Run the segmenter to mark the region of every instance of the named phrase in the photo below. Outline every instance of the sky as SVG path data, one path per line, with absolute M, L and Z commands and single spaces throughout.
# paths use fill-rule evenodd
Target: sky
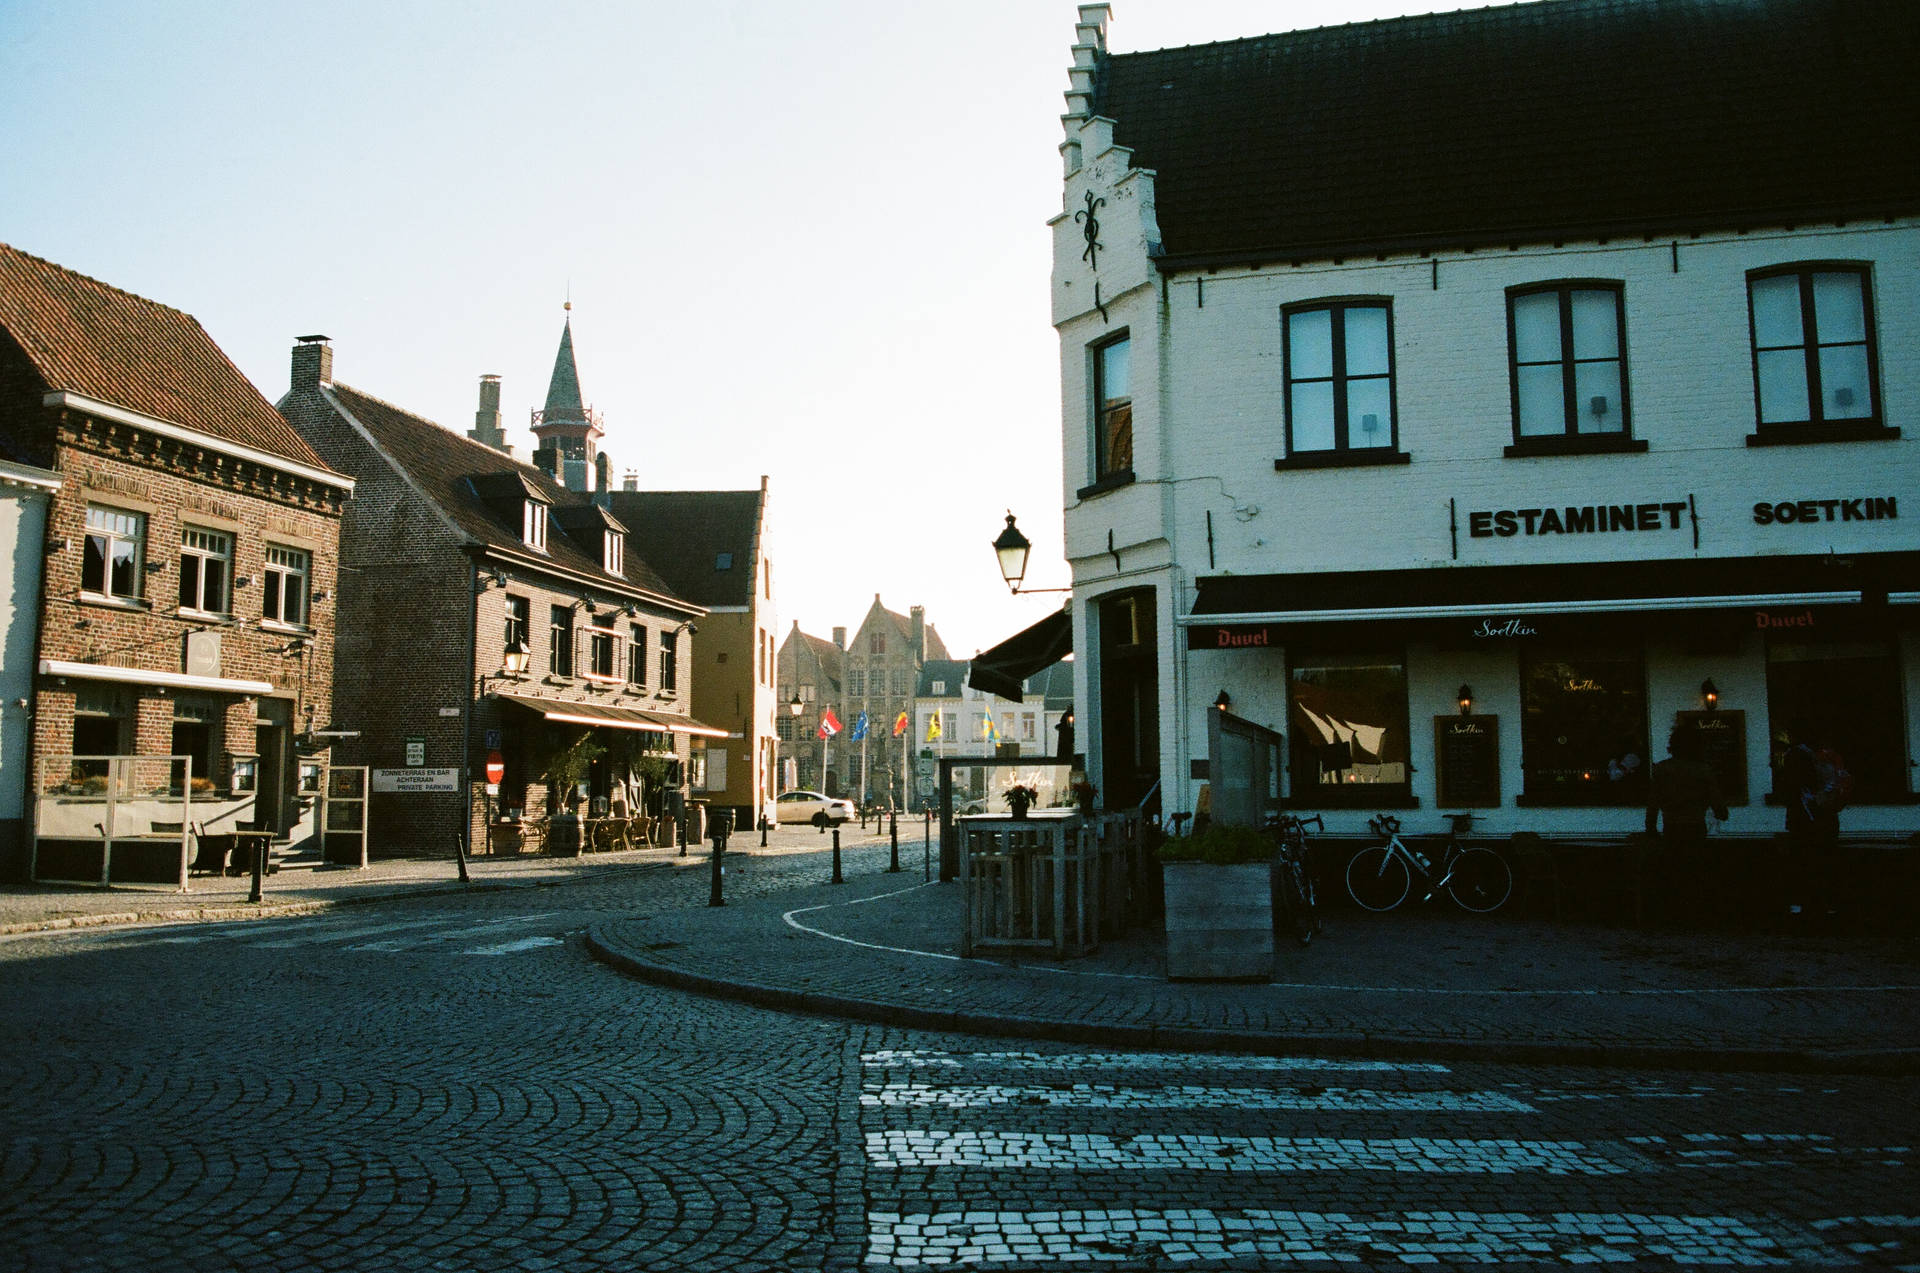
M 509 441 L 529 456 L 528 414 L 543 403 L 569 301 L 583 396 L 602 416 L 615 477 L 633 470 L 642 489 L 750 489 L 769 478 L 769 543 L 781 630 L 857 629 L 877 593 L 892 611 L 919 605 L 961 660 L 1057 609 L 1059 594 L 1008 595 L 989 547 L 1011 510 L 1035 545 L 1027 583 L 1063 587 L 1059 356 L 1049 320 L 1050 218 L 1062 210 L 1059 146 L 1076 7 L 1070 0 L 632 0 L 626 3 L 352 0 L 297 6 L 242 0 L 0 0 L 0 241 L 192 314 L 270 401 L 286 392 L 290 346 L 303 333 L 332 337 L 336 379 L 463 433 L 472 426 L 481 374 L 500 374 Z M 1108 47 L 1124 53 L 1461 6 L 1406 0 L 1116 0 Z

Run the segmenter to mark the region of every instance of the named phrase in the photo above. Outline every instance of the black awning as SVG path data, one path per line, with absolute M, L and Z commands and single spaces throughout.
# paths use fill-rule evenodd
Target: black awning
M 1070 613 L 1063 609 L 976 656 L 970 663 L 967 683 L 972 687 L 1015 702 L 1023 701 L 1023 684 L 1028 678 L 1057 662 L 1072 652 L 1072 625 Z
M 728 732 L 677 714 L 534 696 L 500 693 L 496 696 L 503 701 L 538 714 L 550 721 L 658 733 L 677 733 L 722 738 L 729 737 Z

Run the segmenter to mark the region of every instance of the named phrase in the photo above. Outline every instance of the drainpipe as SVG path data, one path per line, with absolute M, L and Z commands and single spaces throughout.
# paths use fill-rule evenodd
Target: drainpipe
M 465 857 L 472 857 L 470 760 L 471 754 L 472 714 L 477 705 L 475 690 L 477 682 L 477 601 L 480 590 L 480 562 L 476 557 L 471 563 L 469 580 L 470 592 L 466 641 L 467 667 L 462 715 L 462 746 L 459 769 L 461 820 L 457 841 Z M 465 861 L 461 863 L 464 875 Z

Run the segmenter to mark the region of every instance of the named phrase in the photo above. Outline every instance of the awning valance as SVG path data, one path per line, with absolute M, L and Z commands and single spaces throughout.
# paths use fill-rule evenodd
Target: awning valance
M 1072 625 L 1070 612 L 1063 609 L 974 657 L 969 668 L 968 683 L 971 687 L 1017 702 L 1023 701 L 1023 684 L 1026 679 L 1057 662 L 1072 652 Z
M 254 696 L 271 695 L 276 688 L 269 682 L 247 679 L 199 675 L 58 660 L 42 659 L 38 666 L 42 675 L 181 689 Z
M 591 703 L 532 696 L 501 693 L 496 696 L 503 701 L 540 715 L 550 721 L 648 732 L 675 733 L 717 738 L 729 737 L 728 731 L 704 724 L 682 715 Z

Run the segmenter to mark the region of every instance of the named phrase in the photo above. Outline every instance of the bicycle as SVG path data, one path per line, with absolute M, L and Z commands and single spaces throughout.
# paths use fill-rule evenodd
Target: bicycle
M 1366 910 L 1387 911 L 1399 906 L 1409 893 L 1413 877 L 1417 874 L 1425 889 L 1421 901 L 1429 901 L 1443 888 L 1457 905 L 1470 912 L 1483 913 L 1497 910 L 1510 898 L 1514 876 L 1503 856 L 1488 847 L 1463 847 L 1460 838 L 1477 816 L 1470 813 L 1446 813 L 1449 829 L 1437 864 L 1425 854 L 1409 848 L 1400 837 L 1400 820 L 1386 813 L 1369 819 L 1369 825 L 1384 842 L 1361 850 L 1349 863 L 1346 875 L 1348 890 L 1354 901 Z
M 1277 834 L 1280 847 L 1276 859 L 1274 892 L 1276 900 L 1285 912 L 1297 940 L 1304 947 L 1321 928 L 1317 906 L 1317 892 L 1307 852 L 1306 831 L 1309 824 L 1317 831 L 1323 830 L 1323 819 L 1318 815 L 1307 818 L 1281 813 L 1268 822 L 1267 829 Z

